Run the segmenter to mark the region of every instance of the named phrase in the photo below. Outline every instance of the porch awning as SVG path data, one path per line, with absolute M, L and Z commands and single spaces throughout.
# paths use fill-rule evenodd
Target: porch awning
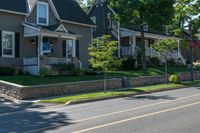
M 78 34 L 70 31 L 66 29 L 64 25 L 62 24 L 53 25 L 47 26 L 40 26 L 30 23 L 23 23 L 24 29 L 24 37 L 32 37 L 41 35 L 51 37 L 56 37 L 68 39 L 77 39 L 75 38 L 80 37 L 82 36 Z

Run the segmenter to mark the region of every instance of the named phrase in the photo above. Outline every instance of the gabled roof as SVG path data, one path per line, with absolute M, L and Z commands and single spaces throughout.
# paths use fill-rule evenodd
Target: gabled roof
M 10 11 L 21 13 L 27 13 L 27 5 L 26 0 L 0 0 L 0 9 Z
M 69 21 L 81 23 L 91 25 L 95 25 L 89 17 L 82 9 L 75 0 L 52 0 L 55 7 L 60 18 L 60 19 Z
M 82 9 L 79 5 L 75 0 L 49 0 L 54 6 L 56 11 L 55 11 L 58 15 L 59 19 L 66 21 L 72 22 L 72 23 L 74 22 L 81 25 L 82 24 L 90 26 L 95 26 L 95 25 L 89 17 Z M 0 10 L 4 10 L 9 12 L 22 13 L 26 15 L 32 11 L 31 8 L 33 8 L 37 0 L 0 0 Z M 31 3 L 31 7 L 30 5 Z

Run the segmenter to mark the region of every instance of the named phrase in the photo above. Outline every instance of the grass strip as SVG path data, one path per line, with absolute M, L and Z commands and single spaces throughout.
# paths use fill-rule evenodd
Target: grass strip
M 115 90 L 106 92 L 108 93 L 100 92 L 96 92 L 80 94 L 67 96 L 64 96 L 56 98 L 49 99 L 45 100 L 41 100 L 40 102 L 45 103 L 51 103 L 60 104 L 71 103 L 84 101 L 91 100 L 95 100 L 99 99 L 110 98 L 120 96 L 118 97 L 122 96 L 138 94 L 152 92 L 152 91 L 156 91 L 168 89 L 183 87 L 190 85 L 189 83 L 185 83 L 183 84 L 167 84 L 153 85 L 149 86 L 141 87 L 127 89 Z

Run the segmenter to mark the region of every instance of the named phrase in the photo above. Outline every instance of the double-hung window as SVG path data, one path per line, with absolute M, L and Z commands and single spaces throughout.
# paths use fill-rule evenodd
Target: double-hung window
M 15 57 L 15 34 L 14 32 L 2 31 L 2 57 Z
M 37 24 L 42 25 L 48 25 L 49 21 L 48 23 L 49 19 L 49 17 L 48 13 L 50 12 L 48 10 L 49 6 L 48 8 L 48 3 L 40 2 L 38 2 L 37 9 Z

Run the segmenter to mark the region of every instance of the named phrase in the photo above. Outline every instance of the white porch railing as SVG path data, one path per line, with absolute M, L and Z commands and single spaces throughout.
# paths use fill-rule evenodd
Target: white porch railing
M 155 55 L 155 53 L 154 49 L 149 47 L 145 47 L 145 55 L 147 56 L 151 56 Z
M 30 58 L 23 58 L 23 65 L 26 66 L 33 66 L 38 65 L 38 58 L 37 57 L 34 57 Z
M 47 65 L 58 64 L 63 63 L 67 63 L 68 62 L 66 58 L 62 58 L 52 57 L 41 57 L 41 64 Z
M 121 55 L 124 56 L 134 56 L 136 51 L 135 47 L 133 44 L 132 46 L 126 47 L 121 46 Z
M 82 68 L 83 68 L 83 66 L 81 62 L 77 57 L 73 57 L 72 59 L 72 63 L 74 63 L 77 67 Z

